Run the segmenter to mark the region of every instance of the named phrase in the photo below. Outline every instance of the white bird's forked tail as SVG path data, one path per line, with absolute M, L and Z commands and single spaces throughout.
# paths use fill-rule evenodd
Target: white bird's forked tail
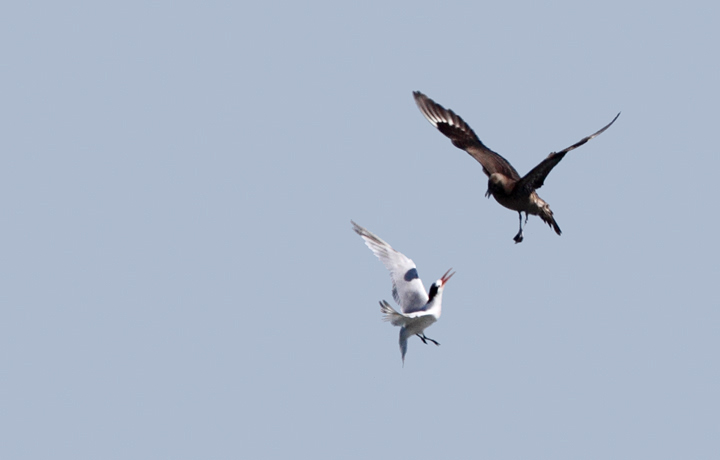
M 403 326 L 405 322 L 405 316 L 395 310 L 391 306 L 387 301 L 384 300 L 379 302 L 381 307 L 381 311 L 383 315 L 383 321 L 391 322 L 392 326 Z

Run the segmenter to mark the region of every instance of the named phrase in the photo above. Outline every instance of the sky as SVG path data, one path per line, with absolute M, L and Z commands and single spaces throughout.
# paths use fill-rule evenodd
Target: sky
M 1 73 L 0 262 L 0 457 L 16 459 L 454 458 L 511 459 L 716 459 L 720 454 L 720 316 L 717 292 L 720 219 L 713 189 L 720 162 L 715 140 L 720 108 L 719 4 L 707 1 L 512 2 L 310 2 L 14 2 L 0 13 Z M 416 89 L 462 116 L 487 146 L 507 157 L 522 175 L 551 152 L 566 148 L 622 113 L 611 129 L 564 157 L 538 193 L 551 205 L 563 234 L 559 237 L 537 217 L 530 217 L 522 244 L 513 244 L 518 215 L 483 197 L 488 183 L 478 163 L 453 145 L 423 118 L 411 96 Z M 414 260 L 426 288 L 450 268 L 458 271 L 444 290 L 442 319 L 426 331 L 440 347 L 411 338 L 404 368 L 397 343 L 398 329 L 381 321 L 378 300 L 392 301 L 389 274 L 351 229 L 351 218 Z

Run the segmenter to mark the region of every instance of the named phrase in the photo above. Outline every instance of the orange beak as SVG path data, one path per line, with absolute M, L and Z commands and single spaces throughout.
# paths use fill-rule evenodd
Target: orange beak
M 451 267 L 441 278 L 441 280 L 444 286 L 444 284 L 457 272 L 450 273 L 452 270 L 452 268 Z

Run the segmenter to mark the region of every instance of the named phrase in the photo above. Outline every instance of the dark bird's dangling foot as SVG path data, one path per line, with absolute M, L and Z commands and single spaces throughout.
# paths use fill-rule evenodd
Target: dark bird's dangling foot
M 524 238 L 523 235 L 522 224 L 522 214 L 523 213 L 519 212 L 519 230 L 518 232 L 513 239 L 514 240 L 516 244 L 522 242 Z M 526 214 L 526 224 L 527 222 L 527 212 Z
M 516 244 L 522 242 L 523 240 L 524 239 L 522 230 L 520 230 L 516 236 L 512 239 L 514 240 Z

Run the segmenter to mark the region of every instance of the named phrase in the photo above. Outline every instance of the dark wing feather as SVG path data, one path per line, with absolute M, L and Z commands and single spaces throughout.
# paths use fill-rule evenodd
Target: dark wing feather
M 552 153 L 523 177 L 519 182 L 517 186 L 518 190 L 522 190 L 526 193 L 530 193 L 534 190 L 538 189 L 544 185 L 544 180 L 550 172 L 562 159 L 567 153 L 582 145 L 601 134 L 607 129 L 616 121 L 620 114 L 619 112 L 612 121 L 600 130 L 591 135 L 586 137 L 569 147 L 559 152 Z
M 446 109 L 418 91 L 413 92 L 417 106 L 428 121 L 453 142 L 455 146 L 466 151 L 482 165 L 484 173 L 489 176 L 497 172 L 515 180 L 519 180 L 520 176 L 510 163 L 500 155 L 485 146 L 465 121 L 451 110 Z

